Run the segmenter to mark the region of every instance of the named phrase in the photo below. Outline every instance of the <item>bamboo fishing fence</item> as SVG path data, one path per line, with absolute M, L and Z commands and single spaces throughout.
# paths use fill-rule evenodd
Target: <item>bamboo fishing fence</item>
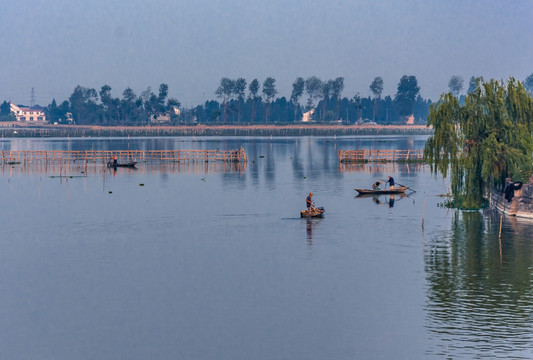
M 338 169 L 339 173 L 344 173 L 357 172 L 362 173 L 375 174 L 392 173 L 397 171 L 401 171 L 405 173 L 418 172 L 423 171 L 425 164 L 418 162 L 413 163 L 407 162 L 390 162 L 386 163 L 338 163 Z
M 388 150 L 374 149 L 370 150 L 368 149 L 359 149 L 357 150 L 338 150 L 338 155 L 339 163 L 357 163 L 378 162 L 382 163 L 393 162 L 423 162 L 423 150 L 416 150 L 412 149 L 404 150 Z
M 0 174 L 14 175 L 33 174 L 70 177 L 74 176 L 77 177 L 97 174 L 104 174 L 110 172 L 116 172 L 117 168 L 102 166 L 101 164 L 76 162 L 77 163 L 29 163 L 25 165 L 0 165 Z M 145 163 L 137 164 L 135 168 L 125 168 L 119 171 L 121 173 L 129 172 L 142 173 L 187 173 L 198 174 L 221 173 L 237 173 L 244 174 L 248 163 L 209 162 L 211 163 L 161 163 L 151 162 Z
M 243 147 L 238 150 L 116 150 L 112 151 L 108 150 L 50 151 L 0 151 L 0 164 L 20 164 L 24 165 L 37 163 L 42 164 L 61 164 L 81 162 L 82 163 L 99 163 L 106 164 L 113 156 L 117 156 L 117 163 L 128 163 L 133 161 L 139 163 L 207 163 L 214 162 L 243 163 L 247 163 L 247 157 Z

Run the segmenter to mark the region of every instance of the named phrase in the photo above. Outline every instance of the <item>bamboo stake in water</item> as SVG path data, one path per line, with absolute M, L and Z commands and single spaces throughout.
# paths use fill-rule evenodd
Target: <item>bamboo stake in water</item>
M 422 221 L 422 230 L 424 230 L 424 220 L 425 210 L 427 199 L 427 192 L 426 194 L 423 208 Z
M 503 218 L 503 214 L 501 214 L 500 219 L 499 235 L 499 239 L 501 240 L 502 224 Z

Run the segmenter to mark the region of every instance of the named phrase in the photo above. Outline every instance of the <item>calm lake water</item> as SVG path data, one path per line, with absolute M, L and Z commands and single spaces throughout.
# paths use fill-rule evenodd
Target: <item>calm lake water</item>
M 500 217 L 473 212 L 457 212 L 439 206 L 449 185 L 441 177 L 433 178 L 427 166 L 402 164 L 343 166 L 337 162 L 337 149 L 423 149 L 426 137 L 388 137 L 218 138 L 54 139 L 1 139 L 0 150 L 175 149 L 245 149 L 250 162 L 244 167 L 216 165 L 149 166 L 141 163 L 138 170 L 119 169 L 116 173 L 99 165 L 63 167 L 8 165 L 0 166 L 0 197 L 2 201 L 0 256 L 0 359 L 252 359 L 533 359 L 533 222 L 504 217 L 501 242 L 498 237 Z M 388 175 L 417 191 L 406 196 L 356 197 L 355 187 L 367 187 Z M 299 219 L 309 191 L 313 191 L 316 204 L 327 209 L 324 219 Z

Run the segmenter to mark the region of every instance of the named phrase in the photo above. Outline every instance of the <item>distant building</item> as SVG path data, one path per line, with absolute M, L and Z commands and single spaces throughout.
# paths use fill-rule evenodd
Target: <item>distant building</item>
M 307 122 L 311 121 L 312 116 L 314 113 L 314 109 L 312 109 L 308 111 L 304 113 L 303 112 L 302 122 Z
M 153 115 L 151 115 L 150 119 L 151 123 L 162 124 L 171 122 L 171 118 L 169 113 L 157 113 Z
M 46 123 L 46 116 L 44 112 L 44 108 L 39 107 L 35 107 L 31 108 L 30 107 L 18 106 L 10 102 L 10 108 L 11 112 L 15 115 L 17 123 L 18 122 L 41 123 Z
M 172 109 L 171 109 L 174 114 L 174 115 L 179 116 L 180 116 L 181 113 L 179 109 L 175 106 L 173 106 Z
M 180 116 L 180 110 L 176 107 L 175 106 L 170 109 L 170 112 L 162 113 L 159 112 L 150 116 L 150 122 L 152 123 L 163 124 L 170 123 L 172 119 L 171 118 L 172 115 L 176 116 Z

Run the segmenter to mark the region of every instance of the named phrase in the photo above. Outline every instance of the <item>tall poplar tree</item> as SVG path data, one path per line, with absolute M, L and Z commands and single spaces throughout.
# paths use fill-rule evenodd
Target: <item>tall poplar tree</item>
M 267 122 L 270 115 L 270 113 L 271 103 L 274 98 L 278 92 L 275 87 L 275 79 L 271 77 L 268 77 L 263 83 L 263 93 L 265 96 L 266 109 L 265 116 L 265 122 Z
M 215 93 L 218 98 L 222 98 L 223 102 L 223 121 L 226 122 L 227 115 L 228 111 L 228 102 L 231 98 L 234 93 L 235 81 L 225 77 L 220 80 L 220 84 Z
M 242 116 L 242 105 L 244 100 L 245 92 L 247 85 L 247 81 L 243 78 L 239 78 L 235 80 L 234 93 L 236 97 L 238 104 L 238 123 L 240 123 Z
M 258 95 L 259 90 L 260 86 L 259 82 L 257 79 L 253 79 L 250 83 L 248 87 L 249 91 L 249 97 L 252 103 L 251 110 L 251 122 L 253 123 L 255 119 L 256 115 L 256 106 L 257 102 L 260 98 Z
M 370 90 L 374 96 L 373 117 L 373 121 L 375 121 L 376 114 L 377 110 L 377 101 L 380 97 L 383 91 L 384 85 L 383 79 L 379 76 L 374 78 L 374 79 L 369 87 Z
M 453 75 L 450 79 L 448 83 L 448 87 L 453 96 L 454 96 L 458 97 L 463 88 L 464 83 L 464 79 L 459 75 Z
M 303 78 L 302 77 L 298 77 L 295 81 L 292 86 L 293 88 L 291 95 L 290 101 L 293 103 L 294 109 L 294 120 L 296 123 L 297 114 L 299 106 L 299 98 L 303 95 L 305 83 Z
M 413 107 L 418 94 L 420 90 L 417 80 L 415 76 L 403 76 L 400 81 L 397 88 L 397 93 L 394 100 L 397 104 L 398 114 L 403 117 L 407 117 L 413 114 Z

